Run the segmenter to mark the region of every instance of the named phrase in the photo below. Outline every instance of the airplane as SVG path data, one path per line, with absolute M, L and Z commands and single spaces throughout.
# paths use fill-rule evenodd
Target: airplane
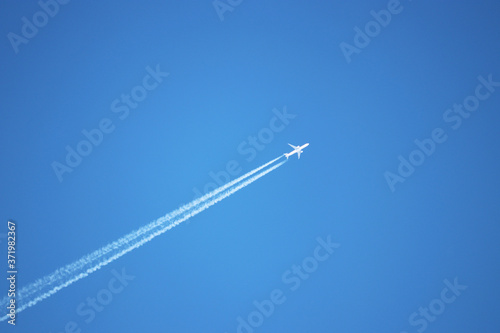
M 287 158 L 288 160 L 288 157 L 296 153 L 297 153 L 298 157 L 299 160 L 300 158 L 300 154 L 301 154 L 303 149 L 307 147 L 310 144 L 308 143 L 307 143 L 302 146 L 296 146 L 289 144 L 294 149 L 293 151 L 289 153 L 285 153 L 285 155 Z

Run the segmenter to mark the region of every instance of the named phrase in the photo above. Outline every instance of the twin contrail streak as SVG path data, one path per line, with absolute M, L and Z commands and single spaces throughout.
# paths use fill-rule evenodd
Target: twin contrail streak
M 24 287 L 18 291 L 16 299 L 16 313 L 25 310 L 73 283 L 87 276 L 129 252 L 137 248 L 224 199 L 284 164 L 286 160 L 269 167 L 284 156 L 283 155 L 249 172 L 244 175 L 181 207 L 97 250 L 72 263 L 58 269 L 52 273 Z M 6 296 L 0 302 L 0 307 L 5 310 L 9 300 Z M 6 314 L 0 320 L 3 321 L 9 318 Z

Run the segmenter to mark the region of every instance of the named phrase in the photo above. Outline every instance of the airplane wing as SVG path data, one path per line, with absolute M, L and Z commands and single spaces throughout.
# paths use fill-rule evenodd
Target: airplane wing
M 300 155 L 302 151 L 299 150 L 297 154 L 298 154 L 298 159 L 300 159 Z
M 289 145 L 290 146 L 295 149 L 299 146 L 295 146 L 288 143 Z

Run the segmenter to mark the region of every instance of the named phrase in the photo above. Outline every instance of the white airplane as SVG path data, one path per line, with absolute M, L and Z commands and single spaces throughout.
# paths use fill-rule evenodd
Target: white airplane
M 289 144 L 294 149 L 293 151 L 289 153 L 285 153 L 285 155 L 287 158 L 288 160 L 288 157 L 296 153 L 298 154 L 298 158 L 300 159 L 300 154 L 301 154 L 303 149 L 307 147 L 310 144 L 308 143 L 307 143 L 302 146 L 296 146 Z

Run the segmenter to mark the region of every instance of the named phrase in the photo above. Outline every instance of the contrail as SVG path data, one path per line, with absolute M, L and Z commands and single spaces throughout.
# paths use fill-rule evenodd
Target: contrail
M 224 185 L 205 195 L 138 229 L 107 245 L 85 256 L 73 263 L 65 266 L 19 290 L 16 299 L 17 307 L 16 312 L 20 312 L 29 307 L 54 294 L 63 288 L 85 277 L 127 253 L 137 248 L 199 213 L 274 170 L 286 162 L 286 160 L 264 170 L 260 171 L 282 158 L 281 156 Z M 3 310 L 10 300 L 6 297 L 0 303 Z M 6 314 L 0 320 L 3 321 L 9 318 Z M 32 299 L 24 302 L 26 298 Z
M 283 157 L 281 156 L 257 168 L 228 183 L 185 205 L 146 225 L 95 251 L 85 256 L 73 263 L 67 265 L 23 288 L 17 294 L 17 298 L 21 300 L 41 291 L 42 288 L 47 288 L 53 285 L 61 283 L 61 280 L 66 279 L 68 275 L 74 275 L 78 271 L 84 271 L 86 266 L 91 267 L 95 265 L 93 264 L 111 251 L 115 251 L 126 245 L 155 228 L 169 221 L 173 218 L 212 198 L 223 191 L 256 173 Z M 8 298 L 4 298 L 1 303 L 2 305 Z

